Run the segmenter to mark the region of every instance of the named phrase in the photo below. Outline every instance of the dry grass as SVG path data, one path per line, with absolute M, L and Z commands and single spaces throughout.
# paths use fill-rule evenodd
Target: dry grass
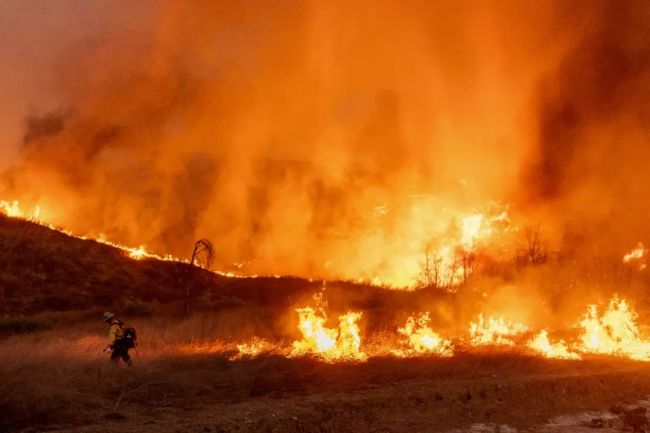
M 291 359 L 275 356 L 229 361 L 235 342 L 230 339 L 232 322 L 223 318 L 206 316 L 185 320 L 144 319 L 137 323 L 143 341 L 135 356 L 136 366 L 131 369 L 113 367 L 101 351 L 105 344 L 102 323 L 94 322 L 27 335 L 15 335 L 0 342 L 0 431 L 17 431 L 30 427 L 41 429 L 83 429 L 86 424 L 88 431 L 122 429 L 126 431 L 200 431 L 205 427 L 219 431 L 326 431 L 408 431 L 437 419 L 441 429 L 481 421 L 507 422 L 515 425 L 540 421 L 557 412 L 607 404 L 638 396 L 650 390 L 648 365 L 612 359 L 595 359 L 584 362 L 549 361 L 511 352 L 482 351 L 478 353 L 462 353 L 451 359 L 430 358 L 406 359 L 379 357 L 362 364 L 348 363 L 328 364 L 310 358 Z

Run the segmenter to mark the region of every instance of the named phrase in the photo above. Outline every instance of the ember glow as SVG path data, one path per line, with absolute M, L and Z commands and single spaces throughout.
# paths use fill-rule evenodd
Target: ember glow
M 643 243 L 639 242 L 636 248 L 627 253 L 623 257 L 623 263 L 634 263 L 638 264 L 638 269 L 642 270 L 646 268 L 646 264 L 644 260 L 648 250 L 644 247 Z
M 278 348 L 272 343 L 266 340 L 255 337 L 248 341 L 236 345 L 238 353 L 230 357 L 230 360 L 236 360 L 246 358 L 254 358 L 262 355 L 274 353 Z

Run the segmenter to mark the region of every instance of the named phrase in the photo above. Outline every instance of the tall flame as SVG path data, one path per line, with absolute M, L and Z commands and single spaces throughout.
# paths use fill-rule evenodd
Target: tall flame
M 643 243 L 639 242 L 636 248 L 627 253 L 623 257 L 623 262 L 626 263 L 636 262 L 639 263 L 639 270 L 642 270 L 646 268 L 646 263 L 641 261 L 647 255 L 647 249 L 645 248 Z
M 630 308 L 625 300 L 614 297 L 603 314 L 599 315 L 596 305 L 590 305 L 585 315 L 579 323 L 583 330 L 580 340 L 579 350 L 587 353 L 621 355 L 638 360 L 650 360 L 650 341 L 641 338 L 636 322 L 638 315 Z
M 361 343 L 360 330 L 357 323 L 363 313 L 355 312 L 348 312 L 340 316 L 338 329 L 326 328 L 326 317 L 322 308 L 317 310 L 311 307 L 305 307 L 295 309 L 299 316 L 299 328 L 303 339 L 292 342 L 291 356 L 316 355 L 330 362 L 340 360 L 365 360 L 366 356 L 360 349 Z
M 482 224 L 483 218 L 483 214 L 476 214 L 467 216 L 462 219 L 460 243 L 467 250 L 472 250 L 474 246 L 474 243 L 479 236 Z

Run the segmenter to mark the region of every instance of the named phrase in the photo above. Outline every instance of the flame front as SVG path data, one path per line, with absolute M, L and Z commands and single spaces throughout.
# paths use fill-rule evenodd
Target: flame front
M 277 347 L 272 343 L 266 340 L 257 337 L 253 337 L 250 341 L 241 343 L 236 345 L 238 353 L 231 357 L 230 356 L 230 360 L 236 360 L 246 358 L 253 358 L 276 351 Z
M 31 212 L 24 211 L 19 202 L 15 201 L 0 200 L 0 213 L 9 217 L 29 221 L 59 232 L 78 239 L 86 240 L 90 240 L 122 250 L 126 256 L 134 260 L 151 259 L 166 261 L 188 262 L 187 260 L 169 255 L 159 255 L 148 251 L 144 245 L 136 247 L 131 247 L 110 241 L 105 238 L 103 234 L 93 237 L 83 236 L 75 234 L 63 228 L 58 227 L 42 219 L 40 206 L 35 206 Z M 228 275 L 231 276 L 238 277 L 238 275 Z
M 590 305 L 586 314 L 579 323 L 583 330 L 580 340 L 579 350 L 587 353 L 619 355 L 638 360 L 650 361 L 650 341 L 641 338 L 636 322 L 637 313 L 630 309 L 625 300 L 613 297 L 603 315 L 599 316 L 597 306 Z
M 490 316 L 484 320 L 483 314 L 479 314 L 477 322 L 470 322 L 470 337 L 472 346 L 484 346 L 488 345 L 501 346 L 514 346 L 515 342 L 509 337 L 511 337 L 526 331 L 526 327 L 522 324 L 518 323 L 514 324 L 507 321 L 501 317 L 497 318 Z
M 398 333 L 406 337 L 405 344 L 408 348 L 393 350 L 394 354 L 402 357 L 415 356 L 423 354 L 434 354 L 445 357 L 449 357 L 453 356 L 453 349 L 450 341 L 443 338 L 430 328 L 430 316 L 428 312 L 420 314 L 418 317 L 410 316 L 403 327 L 398 328 Z
M 360 312 L 348 312 L 339 317 L 339 330 L 325 327 L 326 318 L 322 308 L 317 310 L 311 307 L 305 307 L 295 309 L 299 316 L 299 328 L 303 339 L 293 342 L 291 356 L 316 355 L 328 361 L 343 360 L 365 360 L 366 356 L 360 349 L 361 343 L 360 330 L 356 322 L 362 317 Z
M 646 268 L 646 264 L 643 260 L 647 253 L 647 249 L 645 248 L 643 243 L 639 242 L 636 248 L 627 253 L 623 257 L 623 263 L 638 263 L 638 269 L 642 270 Z
M 527 343 L 527 347 L 548 358 L 567 359 L 573 359 L 578 360 L 582 358 L 576 353 L 571 352 L 565 342 L 562 339 L 555 343 L 551 343 L 549 339 L 547 330 L 542 330 L 531 340 Z
M 525 346 L 547 358 L 570 359 L 581 359 L 581 354 L 597 354 L 621 356 L 636 360 L 650 361 L 650 340 L 641 338 L 636 321 L 638 316 L 629 306 L 625 300 L 614 297 L 603 314 L 599 315 L 597 307 L 591 304 L 579 324 L 582 333 L 576 343 L 568 343 L 562 340 L 551 342 L 547 330 L 540 330 Z M 358 323 L 363 313 L 350 311 L 338 317 L 338 329 L 326 327 L 327 318 L 322 304 L 322 296 L 317 296 L 318 307 L 297 308 L 302 339 L 293 342 L 289 356 L 315 355 L 329 362 L 345 360 L 363 361 L 368 357 L 362 349 L 362 337 Z M 457 264 L 458 249 L 469 254 L 476 249 L 478 244 L 498 231 L 494 227 L 509 222 L 505 211 L 494 217 L 487 217 L 482 214 L 474 214 L 461 218 L 458 236 L 449 240 L 437 250 L 437 279 L 457 282 L 463 275 Z M 453 356 L 454 351 L 451 343 L 430 328 L 430 314 L 425 312 L 409 317 L 403 327 L 397 328 L 397 335 L 404 337 L 384 345 L 380 352 L 402 357 L 419 356 L 423 354 L 434 354 L 445 357 Z M 480 314 L 475 322 L 469 324 L 469 346 L 505 346 L 512 347 L 517 344 L 513 337 L 526 331 L 524 324 L 510 322 L 501 317 L 487 316 Z M 89 239 L 88 237 L 75 235 L 42 220 L 41 208 L 37 206 L 30 212 L 25 211 L 18 201 L 0 200 L 0 212 L 11 218 L 27 220 L 79 239 Z M 148 252 L 144 246 L 130 247 L 111 242 L 100 235 L 94 241 L 120 249 L 130 258 L 137 260 L 146 258 L 160 260 L 185 261 L 171 256 L 161 256 Z M 250 342 L 237 345 L 238 354 L 234 358 L 258 356 L 271 351 L 286 354 L 280 347 L 260 339 L 255 339 Z M 637 247 L 623 256 L 623 263 L 640 263 L 640 270 L 645 267 L 644 259 L 648 251 L 640 242 Z M 233 273 L 228 276 L 239 277 Z

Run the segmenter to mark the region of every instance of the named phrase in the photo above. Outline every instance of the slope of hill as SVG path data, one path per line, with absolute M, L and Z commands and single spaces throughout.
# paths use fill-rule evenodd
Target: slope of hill
M 149 259 L 135 260 L 127 256 L 124 251 L 95 241 L 79 239 L 31 222 L 0 216 L 0 287 L 4 300 L 2 307 L 5 314 L 11 315 L 98 307 L 113 308 L 140 303 L 173 303 L 183 300 L 186 284 L 189 284 L 202 307 L 218 306 L 234 296 L 250 301 L 265 302 L 270 301 L 262 292 L 273 290 L 275 300 L 309 290 L 318 284 L 295 278 L 259 278 L 255 279 L 231 278 L 196 268 L 190 272 L 190 266 L 184 263 Z
M 285 312 L 298 303 L 309 302 L 312 295 L 321 289 L 323 282 L 291 277 L 258 277 L 240 278 L 230 277 L 196 268 L 190 273 L 190 266 L 184 263 L 151 259 L 133 260 L 122 250 L 96 241 L 80 239 L 35 223 L 0 215 L 0 315 L 8 316 L 27 315 L 50 311 L 114 309 L 120 311 L 139 310 L 144 306 L 159 305 L 170 307 L 172 311 L 181 311 L 187 284 L 191 289 L 194 308 L 210 311 L 241 306 L 259 306 Z M 332 312 L 355 309 L 374 313 L 375 322 L 391 321 L 397 311 L 406 313 L 415 309 L 424 302 L 447 296 L 424 291 L 412 292 L 396 291 L 374 286 L 344 282 L 327 282 L 327 299 Z

